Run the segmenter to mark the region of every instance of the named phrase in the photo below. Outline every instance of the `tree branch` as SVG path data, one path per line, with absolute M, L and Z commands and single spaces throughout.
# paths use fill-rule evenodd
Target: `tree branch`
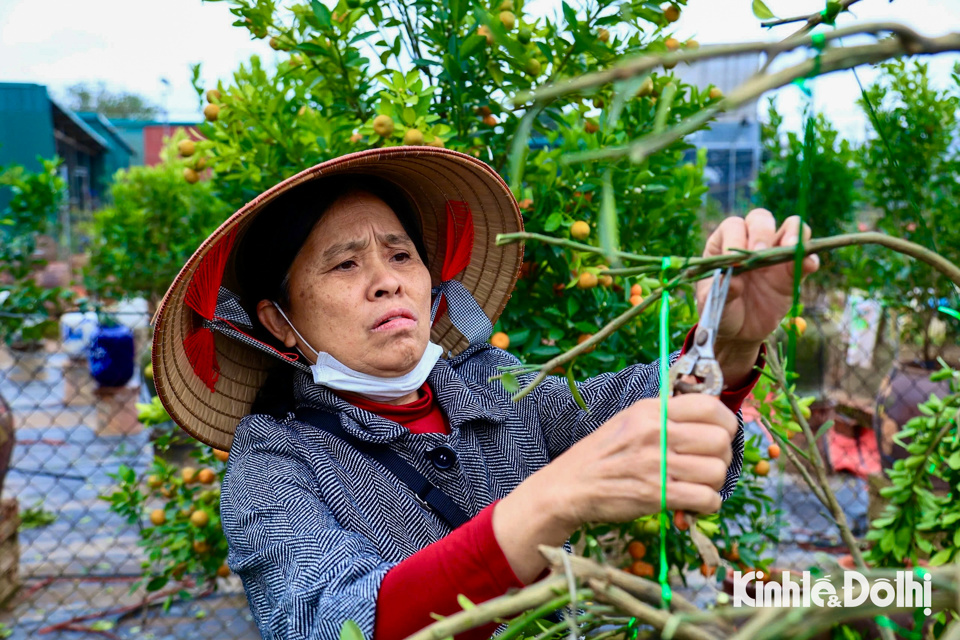
M 829 49 L 816 58 L 812 58 L 772 74 L 759 74 L 752 77 L 714 105 L 703 110 L 664 132 L 645 136 L 625 146 L 590 151 L 567 156 L 564 161 L 569 163 L 618 158 L 628 155 L 633 162 L 639 162 L 698 129 L 721 113 L 733 110 L 758 98 L 764 93 L 784 86 L 799 79 L 847 69 L 866 64 L 870 64 L 905 55 L 932 54 L 960 50 L 960 32 L 934 38 L 923 37 L 904 27 L 897 26 L 896 37 L 884 40 L 874 44 Z M 824 36 L 829 39 L 842 31 L 839 29 Z M 882 30 L 891 30 L 892 25 L 883 25 Z
M 806 18 L 807 22 L 801 29 L 794 33 L 791 37 L 795 37 L 807 33 L 820 24 L 824 23 L 825 17 L 822 12 L 812 14 Z M 860 1 L 861 0 L 839 0 L 840 7 L 838 14 L 848 11 L 850 6 Z M 767 26 L 765 23 L 763 26 Z
M 736 273 L 796 260 L 796 247 L 779 247 L 758 252 L 744 251 L 716 256 L 693 258 L 677 258 L 671 261 L 682 266 L 680 274 L 665 284 L 668 289 L 705 277 L 715 269 L 733 266 Z M 806 255 L 853 245 L 878 244 L 922 261 L 944 274 L 956 284 L 960 286 L 960 268 L 938 254 L 916 243 L 875 232 L 840 235 L 808 241 L 803 246 Z M 592 337 L 541 365 L 537 374 L 529 384 L 512 396 L 512 401 L 518 401 L 527 395 L 547 377 L 549 371 L 570 361 L 589 350 L 644 311 L 660 298 L 653 292 L 638 305 L 626 310 L 595 333 Z M 601 249 L 567 240 L 523 232 L 524 233 L 498 234 L 496 242 L 500 245 L 529 238 L 548 241 L 552 244 L 605 255 Z M 621 257 L 653 264 L 645 267 L 602 271 L 600 275 L 648 274 L 659 273 L 660 268 L 654 264 L 662 264 L 662 258 L 621 253 Z
M 638 76 L 662 66 L 677 63 L 689 63 L 701 60 L 719 58 L 752 53 L 763 53 L 772 58 L 781 53 L 812 46 L 812 38 L 805 36 L 794 36 L 782 41 L 760 41 L 732 44 L 706 45 L 699 48 L 658 54 L 649 54 L 626 60 L 605 70 L 573 78 L 539 88 L 535 91 L 520 93 L 514 98 L 514 103 L 519 105 L 533 100 L 545 102 L 567 94 Z M 823 35 L 825 43 L 856 35 L 875 35 L 888 32 L 896 34 L 903 41 L 931 41 L 905 25 L 891 22 L 876 22 L 839 28 Z

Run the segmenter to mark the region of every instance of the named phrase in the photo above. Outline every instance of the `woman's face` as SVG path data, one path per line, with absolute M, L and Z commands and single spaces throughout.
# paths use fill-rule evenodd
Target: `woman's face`
M 414 245 L 391 208 L 375 195 L 355 190 L 336 200 L 313 229 L 294 261 L 289 272 L 289 308 L 284 311 L 305 340 L 318 351 L 329 353 L 345 365 L 360 372 L 383 377 L 396 377 L 407 373 L 415 367 L 425 351 L 430 335 L 431 278 Z M 316 358 L 308 346 L 301 342 L 268 300 L 258 304 L 258 315 L 265 326 L 288 347 L 296 346 L 314 362 Z

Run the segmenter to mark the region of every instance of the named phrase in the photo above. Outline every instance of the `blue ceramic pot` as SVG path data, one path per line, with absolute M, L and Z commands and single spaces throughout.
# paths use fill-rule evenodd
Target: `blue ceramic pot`
M 108 327 L 99 327 L 92 340 L 89 353 L 90 373 L 99 385 L 105 387 L 122 387 L 133 377 L 134 367 L 134 337 L 132 331 L 124 325 Z

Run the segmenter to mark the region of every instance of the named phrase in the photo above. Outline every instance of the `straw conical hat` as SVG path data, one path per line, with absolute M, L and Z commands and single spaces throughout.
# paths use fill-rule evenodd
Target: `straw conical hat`
M 265 191 L 234 214 L 206 239 L 184 266 L 162 300 L 154 320 L 153 362 L 156 391 L 173 420 L 192 436 L 217 449 L 229 450 L 237 423 L 249 412 L 252 402 L 276 360 L 267 350 L 215 330 L 211 343 L 217 371 L 215 379 L 204 380 L 195 371 L 185 344 L 204 326 L 204 318 L 188 305 L 188 294 L 194 275 L 216 262 L 222 270 L 222 290 L 236 291 L 237 284 L 233 266 L 236 248 L 253 219 L 277 197 L 295 187 L 318 178 L 342 174 L 370 174 L 390 181 L 406 195 L 419 219 L 433 283 L 439 284 L 445 250 L 449 202 L 466 204 L 473 218 L 474 243 L 467 267 L 455 277 L 468 290 L 491 322 L 495 322 L 502 312 L 518 277 L 524 251 L 519 243 L 496 246 L 496 234 L 522 231 L 522 221 L 516 200 L 500 176 L 486 164 L 470 156 L 455 151 L 430 147 L 394 147 L 353 153 L 316 165 Z M 433 326 L 430 339 L 455 356 L 470 344 L 444 313 Z

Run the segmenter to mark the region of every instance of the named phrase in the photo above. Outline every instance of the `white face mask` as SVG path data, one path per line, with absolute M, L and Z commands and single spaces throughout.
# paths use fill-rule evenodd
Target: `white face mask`
M 301 335 L 277 303 L 273 302 L 274 306 L 284 318 L 301 341 L 316 354 L 316 363 L 310 367 L 314 377 L 314 382 L 332 389 L 360 394 L 376 402 L 388 402 L 398 399 L 419 389 L 424 383 L 443 352 L 442 346 L 429 342 L 421 359 L 415 368 L 407 374 L 391 378 L 375 376 L 353 370 L 340 362 L 328 353 L 315 350 Z

